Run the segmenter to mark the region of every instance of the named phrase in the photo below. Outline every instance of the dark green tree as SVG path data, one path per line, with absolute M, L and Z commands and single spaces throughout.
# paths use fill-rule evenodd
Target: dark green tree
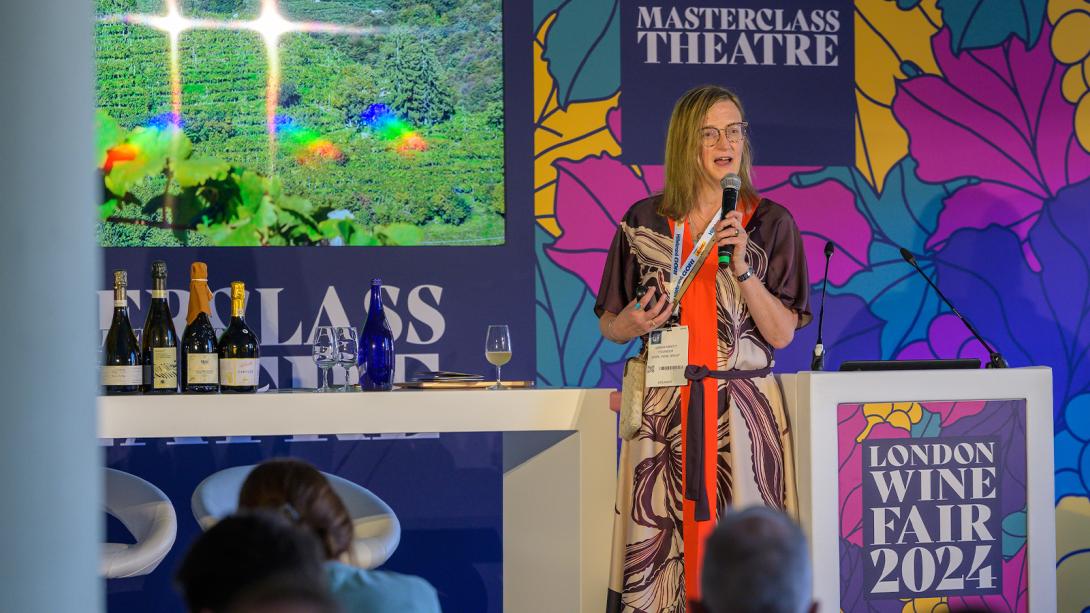
M 282 108 L 286 108 L 294 106 L 298 104 L 302 101 L 302 96 L 297 87 L 294 83 L 289 82 L 282 85 L 279 92 L 279 104 Z
M 381 101 L 380 80 L 375 71 L 369 66 L 352 63 L 341 68 L 335 82 L 330 91 L 330 101 L 333 107 L 340 110 L 346 122 L 350 124 L 358 124 L 364 111 L 371 105 Z
M 410 122 L 417 125 L 434 125 L 450 118 L 454 110 L 451 91 L 444 83 L 432 45 L 415 32 L 399 31 L 391 36 L 384 50 L 384 73 L 390 80 L 388 101 L 391 107 Z

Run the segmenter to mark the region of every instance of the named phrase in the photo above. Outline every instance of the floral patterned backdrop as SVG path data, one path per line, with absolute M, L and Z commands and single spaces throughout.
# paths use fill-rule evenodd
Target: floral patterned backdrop
M 1060 611 L 1084 611 L 1090 604 L 1090 472 L 1090 0 L 977 0 L 943 3 L 932 0 L 857 0 L 855 4 L 855 164 L 851 167 L 779 167 L 755 166 L 755 182 L 760 192 L 790 208 L 806 242 L 815 299 L 819 299 L 823 244 L 830 240 L 838 247 L 830 268 L 824 335 L 831 369 L 846 358 L 987 357 L 940 300 L 898 255 L 900 245 L 915 253 L 921 266 L 1014 366 L 1046 365 L 1054 369 L 1055 449 Z M 619 386 L 621 363 L 635 348 L 602 341 L 591 306 L 616 222 L 633 202 L 661 188 L 662 168 L 621 163 L 619 0 L 535 0 L 533 43 L 536 252 L 537 377 L 541 386 Z M 806 369 L 817 330 L 811 325 L 777 359 L 777 371 Z M 905 602 L 904 611 L 947 611 L 947 602 Z

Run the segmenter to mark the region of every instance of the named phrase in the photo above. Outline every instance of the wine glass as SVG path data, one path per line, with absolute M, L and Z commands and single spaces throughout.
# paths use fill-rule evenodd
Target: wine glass
M 322 326 L 317 329 L 312 348 L 312 356 L 320 370 L 320 384 L 316 392 L 327 392 L 331 390 L 327 383 L 327 371 L 338 362 L 337 344 L 333 328 L 328 326 Z
M 338 327 L 334 329 L 336 341 L 336 361 L 345 371 L 345 382 L 342 391 L 349 392 L 350 369 L 356 365 L 358 356 L 358 335 L 357 330 L 353 327 Z
M 508 325 L 490 325 L 486 334 L 485 353 L 487 361 L 496 367 L 496 384 L 486 389 L 493 390 L 499 390 L 510 389 L 501 383 L 501 367 L 510 361 L 512 354 L 510 333 Z

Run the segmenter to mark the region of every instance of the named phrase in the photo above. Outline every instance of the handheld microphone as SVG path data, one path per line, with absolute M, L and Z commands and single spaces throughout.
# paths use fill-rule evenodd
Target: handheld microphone
M 989 368 L 1007 368 L 1008 364 L 1001 354 L 993 349 L 976 330 L 968 320 L 955 308 L 931 279 L 922 270 L 917 263 L 915 257 L 906 249 L 902 247 L 900 250 L 901 257 L 914 268 L 928 283 L 958 319 L 962 322 L 981 345 L 989 352 L 990 360 L 986 367 Z
M 741 179 L 736 173 L 730 173 L 723 178 L 720 182 L 722 191 L 721 219 L 736 208 L 739 193 L 741 186 Z M 724 268 L 728 267 L 730 263 L 732 248 L 719 251 L 718 259 L 719 267 Z
M 827 291 L 828 272 L 830 260 L 835 248 L 832 241 L 828 241 L 825 246 L 824 250 L 825 260 L 825 267 L 822 294 L 821 302 L 820 306 L 817 339 L 811 364 L 811 370 L 816 371 L 824 371 L 825 351 L 822 342 L 822 337 L 824 306 L 825 298 Z

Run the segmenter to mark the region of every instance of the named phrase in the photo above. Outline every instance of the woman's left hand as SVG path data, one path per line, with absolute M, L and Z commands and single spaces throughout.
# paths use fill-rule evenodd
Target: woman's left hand
M 746 255 L 746 251 L 748 243 L 748 236 L 742 224 L 742 213 L 737 210 L 732 210 L 717 224 L 715 239 L 720 249 L 732 249 L 730 265 L 731 271 L 736 275 L 744 273 L 749 267 Z

